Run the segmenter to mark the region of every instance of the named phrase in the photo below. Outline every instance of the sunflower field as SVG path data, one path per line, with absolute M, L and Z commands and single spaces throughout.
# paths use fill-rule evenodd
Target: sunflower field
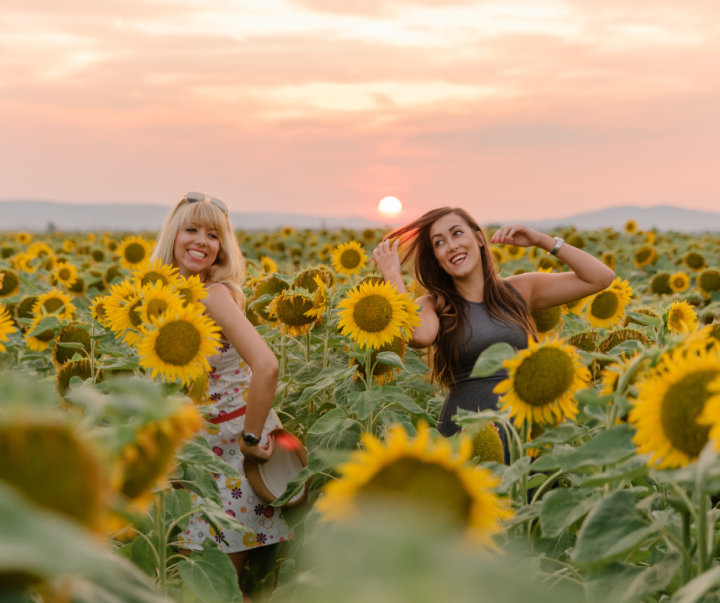
M 446 393 L 430 380 L 430 350 L 413 350 L 405 344 L 418 320 L 420 288 L 407 273 L 405 294 L 374 273 L 369 257 L 385 233 L 379 230 L 236 232 L 248 263 L 245 283 L 246 315 L 279 359 L 280 373 L 274 407 L 282 422 L 308 448 L 308 463 L 272 506 L 279 509 L 307 487 L 308 505 L 282 509 L 295 537 L 254 551 L 243 573 L 243 590 L 256 602 L 475 601 L 700 602 L 720 599 L 720 236 L 641 231 L 630 221 L 624 231 L 559 229 L 555 234 L 601 259 L 618 276 L 608 289 L 586 299 L 532 313 L 541 339 L 518 352 L 504 343 L 491 346 L 478 358 L 472 375 L 485 378 L 505 368 L 498 411 L 457 412 L 462 433 L 445 440 L 434 429 Z M 204 285 L 150 259 L 155 233 L 0 233 L 0 601 L 225 603 L 243 600 L 233 564 L 217 547 L 227 530 L 243 532 L 243 542 L 261 544 L 263 539 L 222 508 L 217 479 L 242 480 L 196 433 L 205 423 L 211 369 L 208 360 L 220 346 L 219 329 L 203 312 Z M 500 275 L 568 270 L 561 262 L 537 249 L 497 246 L 492 249 Z M 200 551 L 185 551 L 185 533 L 193 516 L 207 521 L 211 536 Z M 500 429 L 507 435 L 511 465 L 504 465 Z

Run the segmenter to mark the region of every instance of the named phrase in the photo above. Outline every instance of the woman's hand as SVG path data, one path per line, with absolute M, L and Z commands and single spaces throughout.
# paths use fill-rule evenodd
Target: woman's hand
M 244 457 L 253 459 L 260 463 L 265 463 L 271 458 L 274 447 L 274 442 L 272 437 L 268 437 L 268 443 L 264 446 L 257 445 L 253 446 L 248 446 L 242 438 L 239 438 L 239 448 Z
M 496 243 L 512 245 L 520 247 L 539 246 L 544 237 L 551 238 L 527 226 L 518 224 L 502 227 L 491 236 L 491 242 Z M 554 246 L 554 239 L 552 243 Z
M 393 281 L 393 277 L 401 276 L 401 265 L 398 251 L 400 243 L 400 238 L 393 241 L 389 239 L 385 240 L 374 250 L 372 255 L 380 273 L 386 281 Z

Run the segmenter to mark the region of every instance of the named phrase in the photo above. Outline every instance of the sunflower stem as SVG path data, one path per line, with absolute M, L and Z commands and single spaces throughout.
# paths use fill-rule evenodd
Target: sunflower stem
M 165 490 L 160 490 L 156 495 L 154 499 L 154 530 L 158 545 L 157 556 L 158 554 L 158 582 L 161 589 L 164 590 L 166 586 L 167 576 L 167 540 L 165 532 Z
M 304 348 L 305 353 L 306 361 L 309 365 L 310 361 L 311 349 L 311 335 L 309 330 L 306 334 L 305 349 Z
M 689 549 L 691 540 L 690 523 L 690 517 L 688 513 L 681 513 L 682 546 L 686 552 Z M 684 585 L 690 580 L 691 570 L 691 562 L 684 556 L 683 561 L 680 586 Z
M 707 502 L 707 496 L 702 490 L 699 494 L 698 507 L 697 536 L 698 558 L 698 576 L 708 569 L 707 516 L 708 509 Z
M 95 383 L 95 364 L 94 360 L 95 352 L 95 338 L 94 340 L 95 332 L 95 326 L 97 321 L 93 320 L 91 329 L 90 348 L 91 346 L 90 355 L 90 363 L 92 383 Z

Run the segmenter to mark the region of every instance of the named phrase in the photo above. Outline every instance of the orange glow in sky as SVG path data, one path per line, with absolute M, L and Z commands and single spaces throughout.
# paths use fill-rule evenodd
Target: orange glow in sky
M 547 218 L 618 205 L 672 205 L 709 210 L 719 210 L 720 104 L 720 1 L 707 0 L 220 0 L 211 3 L 188 0 L 65 0 L 3 0 L 0 11 L 0 198 L 173 204 L 188 190 L 210 191 L 236 211 L 377 216 L 377 200 L 392 194 L 403 200 L 407 219 L 440 205 L 465 206 L 480 222 Z

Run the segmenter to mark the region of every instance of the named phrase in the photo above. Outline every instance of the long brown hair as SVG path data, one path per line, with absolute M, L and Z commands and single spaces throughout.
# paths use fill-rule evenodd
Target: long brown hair
M 468 318 L 466 314 L 466 301 L 458 292 L 452 278 L 439 264 L 435 256 L 430 235 L 432 224 L 445 215 L 452 213 L 464 220 L 475 233 L 480 244 L 480 254 L 484 277 L 483 304 L 491 318 L 521 327 L 529 337 L 537 339 L 536 327 L 525 304 L 496 271 L 493 255 L 486 242 L 480 226 L 466 211 L 460 208 L 442 207 L 428 212 L 409 224 L 395 230 L 384 238 L 401 238 L 401 265 L 414 258 L 415 278 L 435 301 L 435 309 L 440 323 L 437 338 L 433 344 L 432 367 L 432 378 L 448 389 L 455 388 L 455 379 L 451 367 L 459 361 L 459 345 L 464 336 Z

